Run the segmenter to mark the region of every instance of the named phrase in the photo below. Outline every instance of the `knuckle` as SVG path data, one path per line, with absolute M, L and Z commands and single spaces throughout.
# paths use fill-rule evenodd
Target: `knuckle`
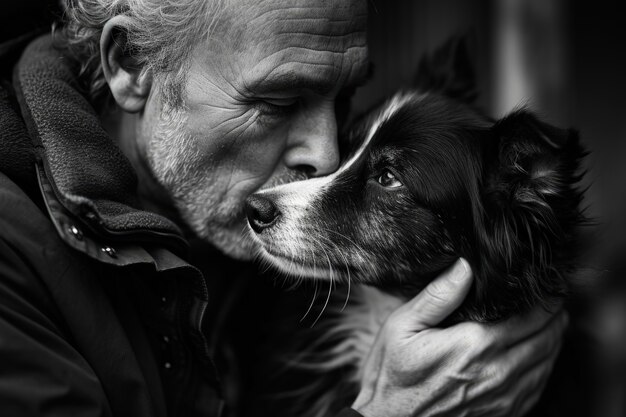
M 546 350 L 550 351 L 554 349 L 561 344 L 563 339 L 564 333 L 563 334 L 564 329 L 558 326 L 548 330 L 538 337 L 535 345 L 537 349 L 545 351 Z
M 404 316 L 400 313 L 394 311 L 387 319 L 384 323 L 380 331 L 381 336 L 388 340 L 393 339 L 400 330 L 404 321 Z
M 551 374 L 554 366 L 557 359 L 558 355 L 554 354 L 556 355 L 550 355 L 544 360 L 543 364 L 544 365 L 540 367 L 540 372 L 541 370 L 542 374 L 547 376 Z
M 479 337 L 482 343 L 487 346 L 499 345 L 501 341 L 502 337 L 496 332 L 494 327 L 484 324 L 480 324 L 482 325 L 478 325 L 476 331 L 477 337 Z
M 403 313 L 398 311 L 395 311 L 390 314 L 386 320 L 383 325 L 383 329 L 389 330 L 397 328 L 403 320 Z
M 510 373 L 505 367 L 500 367 L 492 366 L 490 374 L 491 381 L 494 387 L 502 387 L 507 384 L 509 380 Z
M 488 325 L 477 323 L 468 323 L 467 334 L 468 332 L 467 340 L 473 349 L 482 352 L 490 350 L 499 345 L 499 339 L 496 334 Z
M 435 281 L 430 284 L 425 288 L 425 292 L 431 303 L 432 303 L 438 306 L 446 305 L 448 301 L 448 296 L 451 291 L 449 287 L 446 283 Z
M 493 392 L 491 393 L 494 397 L 490 404 L 491 408 L 490 413 L 487 415 L 494 416 L 505 416 L 510 417 L 518 394 L 510 391 L 509 392 L 496 394 Z
M 569 325 L 569 315 L 566 311 L 562 311 L 564 312 L 561 312 L 557 321 L 557 325 L 559 333 L 561 334 L 566 330 Z
M 506 415 L 508 416 L 515 415 L 513 414 L 515 407 L 515 401 L 513 396 L 512 395 L 508 395 L 504 397 L 498 402 L 498 411 L 502 413 L 502 415 Z

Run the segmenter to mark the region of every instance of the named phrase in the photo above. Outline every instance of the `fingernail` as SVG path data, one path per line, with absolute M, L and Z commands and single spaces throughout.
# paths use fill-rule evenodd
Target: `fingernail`
M 451 280 L 455 282 L 460 282 L 464 281 L 467 277 L 470 270 L 470 268 L 466 260 L 462 258 L 459 258 L 454 265 L 451 274 Z

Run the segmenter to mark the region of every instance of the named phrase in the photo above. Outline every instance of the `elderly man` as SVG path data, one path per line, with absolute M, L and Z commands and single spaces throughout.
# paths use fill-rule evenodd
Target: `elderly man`
M 339 164 L 336 109 L 338 98 L 364 81 L 367 65 L 365 0 L 212 0 L 67 0 L 64 24 L 55 33 L 32 40 L 27 47 L 25 37 L 3 46 L 0 109 L 0 408 L 5 416 L 218 416 L 222 407 L 219 378 L 209 353 L 204 322 L 209 298 L 205 277 L 187 260 L 187 237 L 199 237 L 230 257 L 247 261 L 254 250 L 242 236 L 244 200 L 254 191 L 278 183 L 332 173 Z M 466 264 L 461 261 L 390 318 L 372 350 L 360 393 L 354 404 L 346 404 L 345 415 L 384 416 L 478 415 L 501 416 L 522 415 L 535 403 L 557 353 L 566 318 L 541 312 L 490 327 L 467 322 L 439 330 L 435 326 L 461 303 L 472 281 Z

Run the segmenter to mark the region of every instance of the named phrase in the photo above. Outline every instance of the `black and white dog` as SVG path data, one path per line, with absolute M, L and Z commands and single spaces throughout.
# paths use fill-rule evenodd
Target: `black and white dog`
M 543 122 L 526 109 L 517 111 L 499 120 L 492 120 L 465 102 L 451 98 L 443 91 L 407 90 L 399 93 L 355 122 L 346 140 L 352 147 L 338 171 L 331 175 L 279 186 L 253 195 L 247 200 L 249 225 L 262 259 L 285 274 L 352 284 L 352 300 L 320 327 L 319 340 L 327 345 L 314 359 L 306 354 L 291 363 L 326 373 L 340 368 L 353 389 L 326 387 L 326 393 L 307 406 L 306 415 L 322 415 L 336 407 L 332 398 L 350 396 L 358 390 L 359 372 L 379 327 L 391 311 L 419 291 L 460 256 L 468 260 L 475 278 L 473 289 L 453 319 L 492 322 L 526 311 L 538 304 L 548 305 L 569 292 L 568 274 L 573 271 L 578 247 L 577 230 L 582 221 L 579 163 L 585 154 L 575 131 L 559 129 Z

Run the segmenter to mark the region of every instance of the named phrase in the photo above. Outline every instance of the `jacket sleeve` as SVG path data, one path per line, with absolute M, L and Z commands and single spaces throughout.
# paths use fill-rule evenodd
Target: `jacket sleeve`
M 0 408 L 2 415 L 16 417 L 36 416 L 41 417 L 66 416 L 110 416 L 111 412 L 100 383 L 87 362 L 73 347 L 69 336 L 64 331 L 60 315 L 27 256 L 19 248 L 24 246 L 24 242 L 15 242 L 14 236 L 7 239 L 4 219 L 0 219 Z

